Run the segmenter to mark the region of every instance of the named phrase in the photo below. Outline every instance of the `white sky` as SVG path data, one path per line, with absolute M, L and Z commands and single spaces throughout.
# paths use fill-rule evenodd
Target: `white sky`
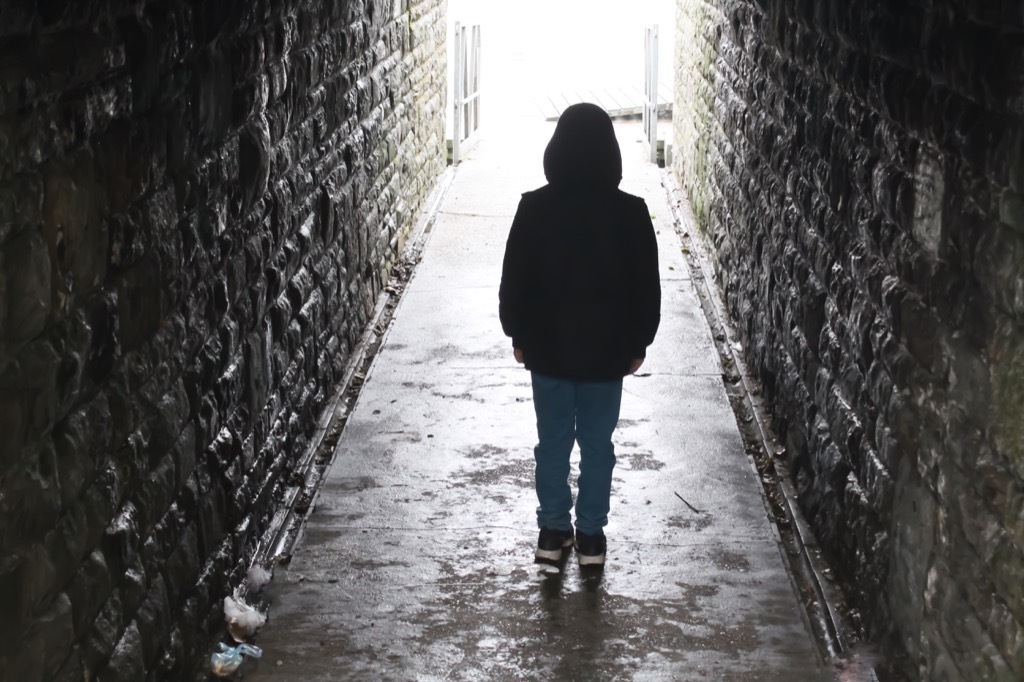
M 671 85 L 672 44 L 675 18 L 675 0 L 548 0 L 514 0 L 507 2 L 492 0 L 448 0 L 449 35 L 455 20 L 466 24 L 480 23 L 482 28 L 482 81 L 489 112 L 510 108 L 529 109 L 528 103 L 543 94 L 580 87 L 629 85 L 642 89 L 644 74 L 644 26 L 659 24 L 660 42 L 659 82 Z

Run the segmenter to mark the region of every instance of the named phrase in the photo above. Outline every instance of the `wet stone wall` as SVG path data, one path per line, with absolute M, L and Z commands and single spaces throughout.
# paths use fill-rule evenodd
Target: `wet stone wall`
M 367 320 L 416 213 L 444 165 L 445 0 L 254 0 L 243 2 L 132 0 L 10 1 L 0 9 L 0 677 L 18 681 L 180 679 L 190 667 L 207 626 L 219 618 L 219 600 L 246 565 L 289 475 Z
M 686 188 L 750 362 L 762 381 L 805 511 L 849 591 L 867 636 L 903 650 L 909 677 L 931 680 L 1024 680 L 1024 45 L 1024 11 L 1020 3 L 962 0 L 838 3 L 797 0 L 679 0 L 676 65 L 675 171 Z

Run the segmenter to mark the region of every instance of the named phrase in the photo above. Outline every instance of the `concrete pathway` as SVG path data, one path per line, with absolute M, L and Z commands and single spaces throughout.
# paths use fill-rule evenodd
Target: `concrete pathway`
M 269 622 L 257 639 L 265 658 L 242 669 L 246 680 L 813 680 L 829 678 L 803 618 L 723 387 L 719 363 L 677 242 L 659 170 L 644 163 L 639 123 L 617 125 L 626 168 L 622 189 L 644 196 L 654 215 L 661 250 L 664 304 L 662 328 L 639 377 L 627 377 L 619 427 L 607 565 L 602 573 L 582 573 L 571 558 L 560 575 L 545 575 L 531 562 L 536 536 L 532 482 L 535 435 L 528 374 L 515 364 L 497 317 L 497 293 L 504 243 L 520 192 L 543 184 L 541 157 L 554 124 L 535 123 L 503 137 L 492 130 L 461 165 L 431 233 L 423 259 L 407 289 L 351 415 L 297 551 L 288 567 L 278 569 L 269 591 Z M 677 494 L 702 512 L 691 512 Z

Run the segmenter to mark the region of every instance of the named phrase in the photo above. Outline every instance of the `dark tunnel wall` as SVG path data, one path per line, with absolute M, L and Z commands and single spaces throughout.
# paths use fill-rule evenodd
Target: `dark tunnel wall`
M 1024 679 L 1024 50 L 1024 10 L 1021 3 L 961 0 L 822 2 L 798 0 L 679 0 L 676 66 L 675 171 L 685 185 L 732 314 L 744 337 L 747 359 L 763 381 L 800 495 L 800 503 L 853 595 L 868 636 L 904 647 L 911 676 L 929 680 Z
M 315 422 L 366 322 L 416 212 L 444 166 L 445 0 L 259 0 L 236 2 L 201 0 L 78 0 L 0 4 L 0 528 L 0 670 L 4 679 L 176 679 L 182 675 L 208 618 L 215 620 L 231 574 L 237 578 L 267 523 L 280 485 L 309 441 Z

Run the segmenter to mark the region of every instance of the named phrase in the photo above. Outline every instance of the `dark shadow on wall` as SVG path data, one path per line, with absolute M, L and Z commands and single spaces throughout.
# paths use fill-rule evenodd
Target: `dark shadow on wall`
M 219 599 L 240 581 L 298 457 L 302 454 L 395 261 L 399 246 L 444 164 L 444 1 L 107 2 L 48 3 L 6 2 L 0 9 L 0 147 L 0 476 L 0 668 L 8 679 L 184 677 L 204 652 L 204 628 L 221 626 Z
M 1014 679 L 1024 675 L 1021 640 L 1024 564 L 1018 499 L 1024 499 L 1021 378 L 1024 367 L 1024 299 L 1019 295 L 1024 267 L 1024 201 L 1022 117 L 1016 76 L 1023 54 L 1024 15 L 985 3 L 940 2 L 914 7 L 877 1 L 852 7 L 787 0 L 680 2 L 677 48 L 676 167 L 710 248 L 728 308 L 743 336 L 747 362 L 759 371 L 806 512 L 862 616 L 865 638 L 889 642 L 910 678 Z

